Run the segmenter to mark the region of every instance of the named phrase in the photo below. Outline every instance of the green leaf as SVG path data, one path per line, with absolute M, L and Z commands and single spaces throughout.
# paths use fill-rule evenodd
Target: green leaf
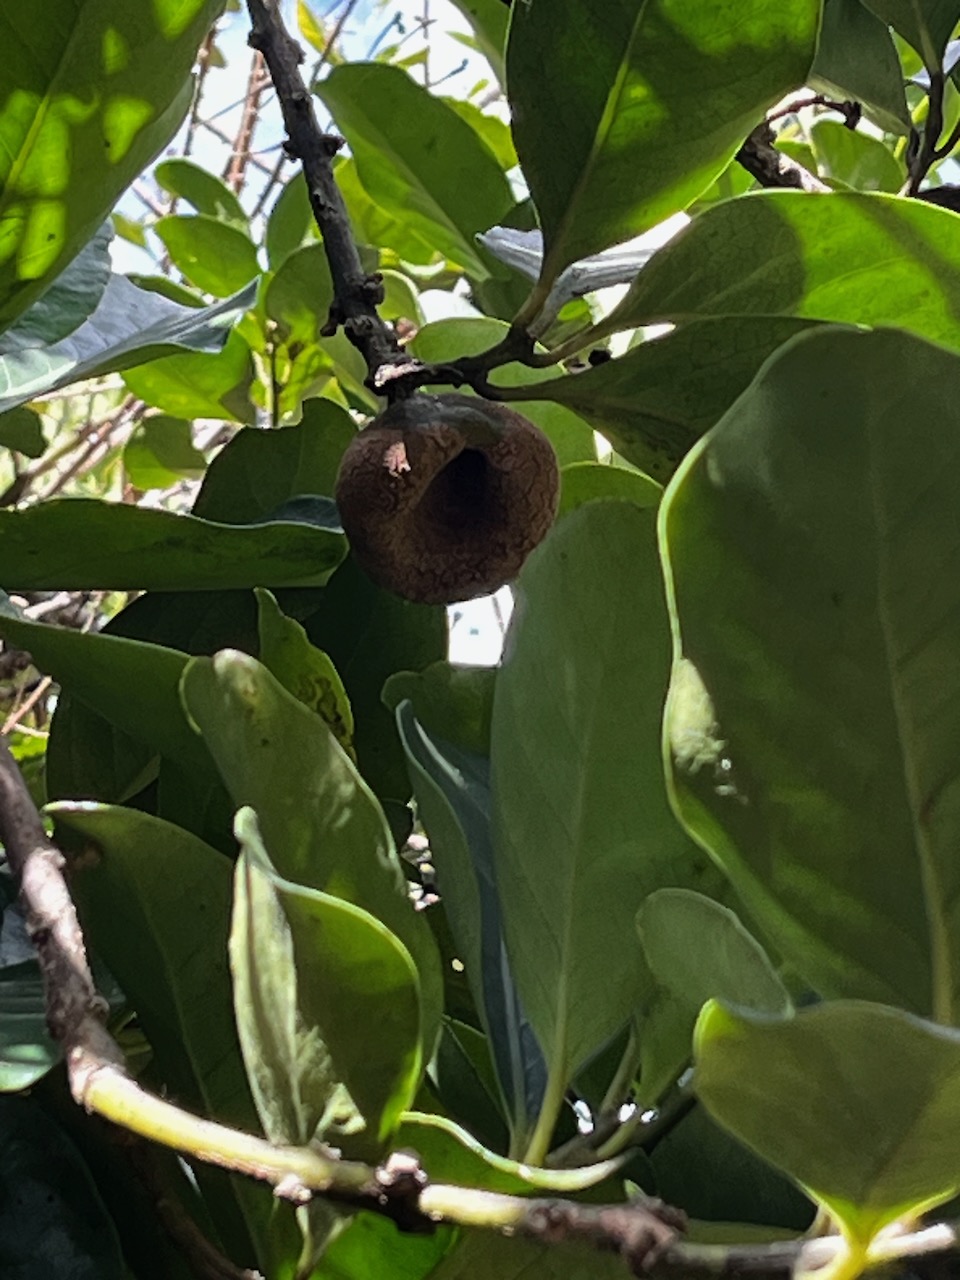
M 428 92 L 398 68 L 376 63 L 356 63 L 335 68 L 316 89 L 349 143 L 360 180 L 373 201 L 405 221 L 422 238 L 479 280 L 489 275 L 474 245 L 474 236 L 501 221 L 514 200 L 503 171 L 475 132 L 445 103 Z M 417 129 L 407 126 L 415 118 Z
M 363 778 L 381 799 L 407 802 L 410 792 L 404 756 L 392 714 L 382 703 L 380 694 L 386 680 L 397 671 L 422 668 L 446 655 L 447 640 L 446 609 L 407 602 L 375 585 L 357 566 L 352 556 L 347 557 L 325 587 L 317 610 L 302 621 L 311 643 L 329 655 L 342 679 L 356 719 L 354 742 Z
M 249 805 L 256 810 L 265 848 L 279 875 L 291 882 L 334 895 L 370 913 L 396 934 L 415 960 L 422 986 L 424 1061 L 432 1054 L 441 1008 L 441 979 L 435 946 L 426 923 L 414 910 L 383 812 L 324 721 L 290 695 L 261 664 L 244 654 L 225 650 L 211 659 L 193 659 L 184 674 L 181 693 L 191 718 L 199 728 L 237 807 Z
M 810 134 L 821 177 L 840 182 L 859 191 L 897 193 L 903 185 L 906 175 L 902 166 L 883 142 L 865 133 L 849 129 L 839 121 L 818 118 L 811 127 Z
M 617 451 L 658 483 L 666 483 L 687 451 L 750 384 L 761 364 L 783 343 L 811 322 L 746 316 L 733 319 L 710 319 L 691 322 L 666 335 L 637 345 L 620 357 L 576 375 L 560 377 L 538 385 L 535 393 L 570 406 L 607 438 Z M 522 400 L 521 412 L 528 412 L 526 387 L 518 397 L 516 390 L 511 398 Z
M 491 827 L 490 770 L 487 758 L 433 736 L 417 721 L 409 701 L 397 707 L 397 721 L 407 757 L 419 814 L 430 839 L 431 857 L 458 958 L 465 967 L 467 980 L 486 1033 L 504 1101 L 514 1147 L 526 1147 L 542 1102 L 546 1083 L 546 1070 L 542 1053 L 520 1004 L 505 952 L 502 913 L 495 877 Z
M 58 1044 L 53 1041 L 47 1028 L 43 981 L 36 960 L 30 960 L 0 968 L 0 1093 L 15 1092 L 29 1088 L 62 1060 L 62 1053 Z
M 867 7 L 908 42 L 921 56 L 928 71 L 940 71 L 946 45 L 960 17 L 960 3 L 954 0 L 906 0 L 865 0 Z
M 210 771 L 209 757 L 188 726 L 178 701 L 177 690 L 186 655 L 161 646 L 29 621 L 18 616 L 6 597 L 0 597 L 0 636 L 9 643 L 30 652 L 39 668 L 54 677 L 63 687 L 124 732 L 162 754 L 178 759 L 185 767 Z
M 810 83 L 821 90 L 861 102 L 869 116 L 885 130 L 897 134 L 907 133 L 911 123 L 904 90 L 904 75 L 892 36 L 886 24 L 880 21 L 861 0 L 826 0 L 817 52 L 810 75 Z
M 887 1224 L 947 1201 L 960 1189 L 960 1155 L 942 1138 L 960 1122 L 960 1034 L 891 1008 L 853 1001 L 825 1004 L 783 1020 L 736 1012 L 712 1001 L 704 1010 L 697 1025 L 695 1086 L 699 1096 L 717 1119 L 762 1156 L 787 1172 L 832 1210 L 852 1238 L 865 1245 Z
M 268 218 L 265 234 L 265 245 L 270 268 L 276 271 L 287 256 L 303 244 L 314 225 L 306 182 L 302 175 L 298 173 L 287 181 L 276 200 Z
M 718 999 L 762 1013 L 783 1014 L 792 1011 L 791 999 L 761 945 L 744 927 L 735 913 L 722 904 L 689 889 L 669 888 L 656 891 L 645 900 L 636 920 L 647 961 L 655 977 L 670 992 L 698 1011 L 708 999 Z M 696 939 L 696 948 L 691 948 L 691 939 Z
M 467 1228 L 461 1232 L 456 1243 L 431 1273 L 428 1280 L 475 1280 L 479 1277 L 495 1277 L 499 1280 L 623 1280 L 624 1266 L 622 1259 L 614 1255 L 601 1253 L 591 1244 L 543 1244 L 519 1237 L 506 1237 L 488 1230 Z
M 477 754 L 489 755 L 493 695 L 497 668 L 454 665 L 444 660 L 432 664 L 420 672 L 400 671 L 387 680 L 383 690 L 383 702 L 394 712 L 404 700 L 410 700 L 414 715 L 428 731 Z
M 278 325 L 278 341 L 307 344 L 316 342 L 328 320 L 333 297 L 333 286 L 325 248 L 321 243 L 294 249 L 285 256 L 265 290 L 264 305 L 266 315 Z
M 124 277 L 112 275 L 94 313 L 79 328 L 58 343 L 24 348 L 0 357 L 0 412 L 78 381 L 144 363 L 180 347 L 195 352 L 220 352 L 240 311 L 253 300 L 253 290 L 208 307 L 184 306 L 137 287 Z M 241 366 L 233 375 L 236 381 L 246 372 L 249 355 L 242 343 L 232 345 L 228 360 Z M 222 371 L 225 361 L 218 361 L 214 367 Z M 203 400 L 200 405 L 209 407 L 209 401 Z
M 356 762 L 353 747 L 354 724 L 352 711 L 339 675 L 329 657 L 310 643 L 302 626 L 281 611 L 274 597 L 265 590 L 257 589 L 259 644 L 259 659 L 284 687 L 304 705 L 318 714 L 329 727 L 345 752 Z
M 227 297 L 245 286 L 259 273 L 256 248 L 246 232 L 213 216 L 198 214 L 194 215 L 171 215 L 158 220 L 152 228 L 163 243 L 172 262 L 194 285 L 218 297 Z
M 154 178 L 163 189 L 172 195 L 186 200 L 198 212 L 245 229 L 247 225 L 247 216 L 235 193 L 216 175 L 185 157 L 173 156 L 162 161 L 154 167 Z
M 136 426 L 128 438 L 123 450 L 123 464 L 131 484 L 142 490 L 168 487 L 184 477 L 197 478 L 203 475 L 206 464 L 204 456 L 193 444 L 192 428 L 189 422 L 163 415 L 146 418 Z
M 19 452 L 30 458 L 38 458 L 45 452 L 46 444 L 41 419 L 34 411 L 22 407 L 18 407 L 0 415 L 0 446 Z
M 501 84 L 505 84 L 504 54 L 509 14 L 501 0 L 453 0 L 454 5 L 468 21 L 476 39 L 477 46 L 486 58 Z
M 19 511 L 0 511 L 0 580 L 8 590 L 177 589 L 247 587 L 267 582 L 274 586 L 315 585 L 326 581 L 344 554 L 345 544 L 340 530 L 280 519 L 247 526 L 225 525 L 167 511 L 79 498 L 54 500 Z M 78 545 L 88 548 L 82 557 L 77 554 Z
M 342 453 L 357 431 L 348 413 L 330 400 L 312 399 L 304 402 L 302 419 L 299 425 L 268 431 L 249 429 L 238 432 L 210 464 L 192 511 L 197 517 L 226 524 L 245 524 L 267 518 L 292 497 L 303 494 L 332 495 Z
M 592 0 L 534 0 L 513 10 L 507 56 L 514 139 L 546 239 L 541 281 L 545 290 L 569 264 L 642 232 L 686 206 L 714 181 L 767 108 L 805 81 L 815 52 L 820 13 L 819 0 L 788 0 L 772 7 L 766 0 L 748 0 L 738 5 L 735 20 L 727 9 L 675 0 L 625 0 L 599 22 Z
M 436 263 L 438 254 L 429 237 L 431 233 L 429 227 L 424 227 L 422 236 L 410 225 L 402 212 L 393 213 L 382 207 L 373 199 L 362 184 L 353 156 L 339 158 L 335 165 L 336 181 L 346 204 L 351 223 L 360 242 L 377 247 L 379 251 L 392 250 L 402 261 L 421 265 Z
M 271 1141 L 299 1145 L 331 1139 L 351 1157 L 377 1159 L 396 1130 L 402 1112 L 411 1104 L 420 1076 L 420 1005 L 418 973 L 405 947 L 379 920 L 347 901 L 288 881 L 275 872 L 261 840 L 255 812 L 245 807 L 237 814 L 236 833 L 242 849 L 237 865 L 230 953 L 237 1021 L 250 1081 L 265 1130 Z
M 947 345 L 960 346 L 960 254 L 953 213 L 919 201 L 876 194 L 838 193 L 814 197 L 802 192 L 759 192 L 708 209 L 651 259 L 607 323 L 611 329 L 661 321 L 684 322 L 699 316 L 789 316 L 870 326 L 893 325 Z M 742 271 L 745 253 L 754 265 L 750 272 Z
M 952 455 L 960 422 L 952 388 L 960 372 L 958 357 L 901 333 L 822 330 L 803 335 L 784 348 L 686 462 L 665 496 L 661 517 L 678 659 L 667 714 L 674 800 L 681 818 L 713 854 L 775 947 L 821 994 L 870 997 L 953 1022 L 960 1016 L 957 765 L 960 754 L 960 694 L 951 655 L 960 645 L 960 588 L 950 566 L 959 485 Z
M 533 1195 L 551 1192 L 561 1195 L 571 1195 L 596 1185 L 613 1175 L 619 1167 L 619 1161 L 603 1161 L 572 1169 L 549 1169 L 537 1168 L 506 1158 L 486 1149 L 459 1125 L 444 1116 L 410 1111 L 404 1118 L 397 1134 L 397 1146 L 415 1149 L 432 1181 L 514 1195 Z
M 31 348 L 52 346 L 74 332 L 96 310 L 110 277 L 110 242 L 112 238 L 112 224 L 107 221 L 41 295 L 0 338 L 0 353 L 5 355 Z
M 250 348 L 235 329 L 229 336 L 222 350 L 215 355 L 196 352 L 168 355 L 153 359 L 125 372 L 124 381 L 133 394 L 169 414 L 185 418 L 209 417 L 242 422 L 252 421 L 255 414 L 248 394 L 255 375 Z
M 0 23 L 8 89 L 0 120 L 0 329 L 23 311 L 87 241 L 127 187 L 174 134 L 188 108 L 193 88 L 189 72 L 199 45 L 222 6 L 221 0 L 157 0 L 146 9 L 132 8 L 122 0 L 96 0 L 78 7 L 72 0 L 50 0 L 39 23 L 9 14 Z
M 669 884 L 693 884 L 704 876 L 701 857 L 679 828 L 668 807 L 661 762 L 660 717 L 669 661 L 668 625 L 654 543 L 655 514 L 613 501 L 586 505 L 559 522 L 519 575 L 517 603 L 495 689 L 491 747 L 495 869 L 510 964 L 521 998 L 545 1054 L 552 1079 L 566 1081 L 625 1024 L 649 982 L 635 936 L 634 915 L 649 892 Z
M 566 514 L 587 502 L 603 499 L 615 499 L 631 502 L 640 507 L 656 507 L 662 495 L 661 486 L 632 468 L 597 462 L 576 462 L 561 469 L 561 493 L 557 516 Z

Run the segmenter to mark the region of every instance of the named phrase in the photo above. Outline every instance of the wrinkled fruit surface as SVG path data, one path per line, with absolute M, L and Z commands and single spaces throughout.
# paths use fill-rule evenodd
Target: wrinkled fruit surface
M 530 551 L 543 539 L 555 516 L 559 490 L 559 470 L 553 448 L 540 430 L 511 408 L 475 397 L 420 394 L 396 403 L 356 435 L 342 458 L 336 492 L 342 524 L 358 562 L 374 581 L 404 598 L 424 603 L 450 603 L 493 592 L 515 577 Z

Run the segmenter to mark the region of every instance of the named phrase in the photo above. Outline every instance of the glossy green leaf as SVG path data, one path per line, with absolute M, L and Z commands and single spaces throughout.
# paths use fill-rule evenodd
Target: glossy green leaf
M 265 313 L 278 327 L 278 340 L 305 344 L 316 342 L 328 320 L 333 297 L 333 286 L 324 246 L 320 243 L 294 249 L 286 255 L 267 286 L 264 297 Z
M 103 223 L 96 233 L 41 295 L 0 338 L 0 352 L 4 357 L 13 352 L 55 344 L 76 330 L 96 309 L 111 276 L 110 242 L 112 238 L 112 224 L 108 221 Z
M 960 422 L 952 389 L 960 367 L 956 356 L 904 334 L 820 329 L 789 343 L 687 461 L 665 497 L 661 515 L 678 657 L 667 715 L 675 803 L 684 821 L 715 856 L 778 951 L 822 994 L 875 998 L 953 1022 L 960 1008 L 957 762 L 960 757 L 960 683 L 950 656 L 960 644 L 951 533 L 960 492 L 953 456 Z
M 238 432 L 211 463 L 192 512 L 205 520 L 234 524 L 248 523 L 267 518 L 293 496 L 304 494 L 332 495 L 342 453 L 357 431 L 348 413 L 330 400 L 312 399 L 304 403 L 302 420 L 298 425 L 269 431 L 250 429 Z
M 72 1280 L 127 1280 L 129 1274 L 119 1247 L 114 1225 L 101 1200 L 92 1174 L 64 1130 L 44 1111 L 35 1096 L 0 1097 L 0 1141 L 4 1154 L 0 1183 L 0 1270 L 17 1280 L 48 1280 L 55 1276 L 70 1276 Z
M 904 91 L 904 75 L 892 36 L 885 22 L 881 22 L 862 0 L 826 0 L 817 51 L 810 77 L 811 84 L 834 94 L 861 102 L 869 116 L 884 129 L 897 134 L 905 133 L 911 124 Z
M 263 589 L 257 589 L 259 645 L 259 659 L 284 687 L 304 705 L 318 714 L 328 725 L 343 749 L 355 761 L 353 746 L 354 723 L 352 711 L 340 677 L 329 657 L 310 643 L 302 626 L 282 612 L 273 596 Z
M 255 813 L 245 807 L 237 814 L 236 833 L 242 849 L 237 865 L 230 952 L 237 1020 L 250 1082 L 267 1135 L 274 1142 L 301 1145 L 314 1141 L 332 1141 L 351 1156 L 376 1159 L 397 1128 L 401 1112 L 411 1104 L 420 1074 L 420 1004 L 418 974 L 406 948 L 375 917 L 343 899 L 290 882 L 276 873 L 262 844 Z
M 546 250 L 541 279 L 548 286 L 567 265 L 644 231 L 685 206 L 711 184 L 768 107 L 805 82 L 815 52 L 820 13 L 819 0 L 791 0 L 772 6 L 764 0 L 747 0 L 732 10 L 680 0 L 626 0 L 599 21 L 593 0 L 534 0 L 513 10 L 507 64 L 515 143 L 543 228 Z
M 113 275 L 90 318 L 67 337 L 48 347 L 44 342 L 0 356 L 0 412 L 83 379 L 129 368 L 183 347 L 192 352 L 220 352 L 239 313 L 253 300 L 252 290 L 206 308 L 183 305 L 137 287 L 124 277 Z M 241 379 L 250 359 L 242 343 L 234 344 L 227 361 L 217 361 L 214 367 L 220 370 L 231 360 L 235 370 L 226 390 Z M 199 403 L 210 408 L 208 399 Z
M 174 589 L 247 587 L 263 583 L 278 586 L 323 584 L 344 555 L 345 545 L 340 529 L 282 520 L 243 526 L 224 525 L 169 511 L 76 498 L 49 501 L 20 511 L 0 511 L 0 580 L 8 590 Z M 88 549 L 78 557 L 77 545 Z
M 576 462 L 561 469 L 561 492 L 557 515 L 564 515 L 587 502 L 609 498 L 632 502 L 639 507 L 656 507 L 662 495 L 662 487 L 643 474 L 630 468 L 597 462 Z
M 782 344 L 810 322 L 745 316 L 734 319 L 711 319 L 691 322 L 664 336 L 637 345 L 622 356 L 582 373 L 556 378 L 538 385 L 535 392 L 572 407 L 597 430 L 601 431 L 620 454 L 659 483 L 665 483 L 688 450 L 748 386 L 764 361 Z M 527 413 L 526 389 L 519 395 L 521 412 Z
M 162 754 L 178 759 L 188 767 L 209 771 L 211 766 L 207 753 L 190 730 L 178 701 L 177 690 L 186 655 L 160 646 L 29 621 L 19 616 L 5 597 L 0 597 L 0 636 L 9 643 L 30 652 L 38 666 L 57 680 L 67 692 L 77 697 L 119 729 Z
M 501 84 L 505 82 L 504 55 L 509 14 L 501 0 L 453 0 L 454 5 L 468 21 L 476 39 L 477 46 L 486 58 Z
M 255 375 L 250 348 L 235 329 L 229 336 L 222 350 L 215 354 L 193 352 L 161 356 L 127 371 L 123 379 L 131 392 L 148 403 L 172 415 L 187 418 L 206 417 L 252 423 L 255 413 L 248 394 Z
M 842 183 L 859 191 L 897 194 L 904 183 L 906 176 L 905 170 L 889 148 L 882 141 L 863 132 L 851 130 L 839 121 L 827 119 L 817 119 L 811 127 L 810 135 L 820 174 L 825 179 Z
M 184 675 L 181 692 L 190 715 L 202 734 L 237 807 L 249 805 L 256 810 L 266 851 L 279 875 L 294 883 L 338 897 L 370 913 L 403 942 L 417 965 L 423 996 L 424 1059 L 429 1059 L 438 1028 L 441 1002 L 441 980 L 435 946 L 427 924 L 414 910 L 383 812 L 324 721 L 290 695 L 261 664 L 244 654 L 225 650 L 211 659 L 193 659 Z
M 668 625 L 654 543 L 655 514 L 614 501 L 586 505 L 560 522 L 520 572 L 517 602 L 495 691 L 491 744 L 495 866 L 509 960 L 519 992 L 545 1054 L 553 1080 L 565 1081 L 627 1021 L 649 981 L 635 939 L 634 915 L 648 893 L 670 884 L 695 884 L 705 875 L 701 857 L 679 828 L 668 807 L 661 765 L 660 718 L 669 661 Z
M 0 1093 L 14 1092 L 27 1089 L 62 1060 L 61 1049 L 52 1039 L 47 1028 L 43 981 L 36 960 L 30 960 L 0 968 Z
M 835 193 L 815 197 L 799 192 L 761 192 L 707 210 L 650 260 L 610 319 L 611 328 L 668 320 L 679 323 L 701 316 L 790 316 L 872 326 L 893 325 L 947 345 L 960 346 L 960 246 L 957 242 L 954 214 L 919 201 L 876 194 Z M 744 253 L 756 266 L 746 274 L 743 269 Z
M 773 1015 L 791 1013 L 793 1003 L 764 950 L 731 909 L 694 891 L 678 888 L 657 890 L 647 898 L 636 918 L 646 960 L 663 993 L 652 1015 L 658 1036 L 664 1033 L 663 1015 L 667 1015 L 671 1042 L 681 1046 L 684 1058 L 689 1058 L 695 1020 L 706 1000 L 719 998 L 733 1005 Z M 641 1086 L 650 1091 L 652 1056 L 646 1051 L 647 1020 L 641 1022 L 640 1039 L 644 1052 L 641 1064 Z M 656 1101 L 655 1091 L 649 1101 Z
M 712 1114 L 743 1141 L 806 1187 L 840 1219 L 849 1235 L 864 1244 L 891 1222 L 948 1200 L 960 1189 L 960 1157 L 951 1143 L 942 1140 L 960 1121 L 960 1033 L 884 1006 L 852 1001 L 823 1004 L 784 1020 L 733 1011 L 714 1001 L 705 1008 L 697 1025 L 695 1089 Z
M 245 231 L 210 215 L 171 215 L 157 220 L 153 229 L 163 244 L 171 260 L 187 279 L 199 288 L 217 297 L 227 297 L 248 284 L 259 272 L 256 248 Z
M 78 7 L 72 0 L 50 0 L 40 21 L 28 10 L 9 11 L 0 22 L 0 44 L 4 48 L 6 93 L 0 124 L 0 329 L 26 308 L 96 230 L 124 190 L 174 134 L 189 106 L 193 88 L 189 73 L 198 46 L 222 6 L 221 0 L 156 0 L 147 8 L 131 7 L 123 0 L 96 0 Z
M 46 444 L 41 420 L 35 412 L 19 406 L 0 415 L 0 446 L 19 452 L 30 458 L 38 458 L 45 452 Z
M 163 189 L 172 195 L 186 200 L 197 212 L 244 228 L 247 224 L 246 214 L 235 193 L 222 179 L 188 158 L 174 155 L 158 163 L 154 169 L 154 178 Z
M 867 7 L 906 40 L 922 58 L 928 70 L 939 71 L 946 46 L 960 17 L 960 3 L 954 0 L 870 0 L 865 0 Z
M 368 193 L 361 181 L 353 156 L 340 158 L 335 167 L 336 180 L 346 205 L 355 235 L 360 242 L 377 247 L 380 251 L 392 249 L 403 261 L 422 265 L 437 261 L 437 249 L 432 242 L 430 228 L 417 221 L 424 233 L 420 235 L 402 211 L 396 212 L 383 207 Z
M 419 236 L 480 280 L 488 275 L 474 244 L 474 236 L 501 221 L 513 202 L 510 187 L 499 165 L 471 128 L 450 107 L 417 84 L 401 69 L 381 64 L 359 63 L 337 67 L 316 88 L 350 145 L 360 180 L 373 201 L 406 221 Z M 417 129 L 408 127 L 415 118 Z
M 206 465 L 204 456 L 194 447 L 191 423 L 164 415 L 143 419 L 131 433 L 123 449 L 123 464 L 130 482 L 138 489 L 166 488 L 184 477 L 197 478 L 202 476 Z
M 384 1216 L 361 1212 L 325 1251 L 319 1269 L 315 1272 L 316 1280 L 369 1280 L 373 1276 L 389 1276 L 391 1280 L 427 1280 L 439 1261 L 450 1247 L 456 1233 L 454 1228 L 441 1226 L 429 1235 L 398 1232 L 394 1223 Z

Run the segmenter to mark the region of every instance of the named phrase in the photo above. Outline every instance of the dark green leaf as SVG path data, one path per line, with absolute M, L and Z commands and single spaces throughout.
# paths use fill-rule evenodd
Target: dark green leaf
M 59 1046 L 51 1039 L 46 1022 L 46 1006 L 43 983 L 37 962 L 30 960 L 0 968 L 0 1093 L 26 1090 L 59 1062 L 62 1056 Z
M 184 477 L 196 478 L 202 475 L 206 465 L 204 457 L 193 444 L 192 428 L 189 422 L 163 415 L 146 418 L 135 427 L 123 449 L 123 463 L 130 482 L 138 489 L 166 488 Z
M 193 659 L 185 672 L 181 690 L 190 715 L 201 731 L 237 807 L 250 805 L 257 813 L 266 851 L 280 876 L 297 884 L 337 896 L 370 913 L 396 934 L 410 952 L 418 969 L 423 993 L 424 1060 L 429 1059 L 438 1030 L 441 998 L 441 979 L 435 947 L 426 922 L 414 910 L 382 811 L 323 720 L 296 700 L 258 662 L 239 652 L 225 651 L 210 659 Z
M 948 345 L 960 346 L 960 244 L 955 233 L 955 215 L 923 202 L 877 194 L 841 193 L 813 196 L 799 192 L 760 192 L 708 209 L 653 257 L 609 320 L 611 328 L 662 321 L 682 322 L 698 316 L 790 316 L 871 326 L 894 325 Z
M 907 133 L 911 122 L 904 91 L 904 75 L 892 36 L 885 23 L 880 21 L 861 0 L 826 0 L 817 52 L 810 78 L 811 84 L 840 96 L 860 101 L 868 114 L 885 130 L 899 134 Z
M 946 46 L 960 17 L 960 3 L 954 0 L 907 0 L 865 0 L 867 7 L 906 40 L 922 58 L 928 71 L 939 71 Z
M 349 143 L 361 182 L 371 198 L 389 212 L 402 217 L 420 237 L 480 280 L 489 275 L 474 245 L 474 236 L 501 221 L 513 202 L 510 187 L 499 165 L 471 128 L 449 106 L 418 85 L 400 68 L 372 63 L 337 66 L 316 89 Z M 416 129 L 409 128 L 409 121 L 416 120 Z
M 156 0 L 147 8 L 129 6 L 125 0 L 101 0 L 78 7 L 73 0 L 50 0 L 38 22 L 30 12 L 8 13 L 0 23 L 7 91 L 0 121 L 0 329 L 23 311 L 91 236 L 128 185 L 172 137 L 189 106 L 193 88 L 189 73 L 198 47 L 221 8 L 223 0 Z
M 520 572 L 518 598 L 495 691 L 491 748 L 495 867 L 511 971 L 548 1063 L 555 1090 L 626 1023 L 649 981 L 635 937 L 634 916 L 647 894 L 662 886 L 703 881 L 703 858 L 683 834 L 668 807 L 661 762 L 660 715 L 669 664 L 669 631 L 656 552 L 654 513 L 614 501 L 586 505 L 560 522 Z
M 162 161 L 154 167 L 154 178 L 161 187 L 172 195 L 185 199 L 199 213 L 245 228 L 247 224 L 247 217 L 235 193 L 219 177 L 187 158 L 175 156 Z
M 203 214 L 191 215 L 171 215 L 158 220 L 152 227 L 164 245 L 173 264 L 196 286 L 217 297 L 228 297 L 249 283 L 259 272 L 256 249 L 246 232 L 215 217 Z
M 593 369 L 540 384 L 535 391 L 572 407 L 604 434 L 619 453 L 659 483 L 665 483 L 685 453 L 747 387 L 764 361 L 784 342 L 810 323 L 789 319 L 745 318 L 695 321 L 661 337 L 640 344 L 621 356 Z
M 276 874 L 262 843 L 254 811 L 245 807 L 237 814 L 236 833 L 242 849 L 237 867 L 230 953 L 237 1021 L 250 1083 L 267 1136 L 274 1142 L 298 1145 L 328 1140 L 355 1158 L 378 1159 L 398 1126 L 401 1112 L 411 1105 L 419 1080 L 421 1059 L 420 997 L 417 971 L 407 949 L 379 920 L 350 902 L 289 881 Z
M 960 582 L 952 571 L 953 530 L 960 489 L 954 456 L 960 423 L 953 387 L 960 372 L 958 357 L 902 333 L 821 329 L 801 336 L 785 347 L 684 465 L 661 508 L 678 651 L 667 717 L 675 801 L 682 818 L 713 853 L 779 952 L 822 994 L 879 998 L 953 1023 L 960 1008 L 957 771 L 960 754 L 960 694 L 953 652 L 960 647 Z
M 36 413 L 23 407 L 18 407 L 0 415 L 0 446 L 17 451 L 28 457 L 35 458 L 41 457 L 47 447 L 43 432 L 42 422 Z
M 338 528 L 322 528 L 283 519 L 246 526 L 224 525 L 172 512 L 78 498 L 55 500 L 18 511 L 0 511 L 0 580 L 8 590 L 156 589 L 247 587 L 263 583 L 276 586 L 315 585 L 325 582 L 344 554 L 345 542 Z M 78 546 L 87 549 L 78 556 Z
M 696 1092 L 718 1120 L 761 1155 L 783 1169 L 830 1208 L 851 1238 L 866 1245 L 880 1229 L 906 1214 L 917 1214 L 947 1200 L 960 1189 L 960 1154 L 942 1138 L 960 1123 L 960 1033 L 893 1009 L 859 1002 L 837 1002 L 802 1011 L 787 1020 L 737 1012 L 711 1001 L 696 1026 Z
M 429 1280 L 476 1280 L 493 1276 L 498 1280 L 623 1280 L 624 1266 L 622 1259 L 613 1255 L 600 1253 L 591 1245 L 543 1244 L 518 1237 L 507 1238 L 489 1230 L 467 1229 L 462 1231 L 456 1243 L 430 1274 Z
M 404 700 L 410 700 L 414 714 L 423 727 L 431 733 L 480 755 L 489 755 L 491 717 L 496 668 L 454 665 L 444 660 L 430 665 L 421 672 L 400 671 L 387 680 L 383 692 L 383 701 L 394 712 Z
M 133 394 L 171 415 L 186 418 L 208 417 L 243 422 L 253 422 L 254 410 L 248 396 L 255 373 L 250 348 L 235 329 L 230 334 L 222 350 L 215 355 L 195 352 L 162 356 L 128 371 L 123 379 Z
M 254 299 L 252 290 L 204 309 L 165 300 L 161 295 L 137 288 L 122 276 L 112 276 L 94 314 L 68 337 L 48 348 L 42 344 L 0 357 L 0 413 L 30 399 L 38 398 L 66 385 L 107 372 L 121 371 L 163 355 L 171 349 L 185 348 L 192 352 L 220 352 L 226 340 L 229 353 L 222 361 L 216 356 L 178 357 L 187 364 L 173 364 L 172 369 L 205 369 L 209 359 L 222 376 L 229 365 L 228 383 L 217 391 L 222 395 L 248 376 L 249 353 L 242 342 L 228 341 L 226 335 L 242 309 Z M 210 398 L 200 399 L 197 417 L 211 410 Z M 223 416 L 222 406 L 214 405 L 214 416 Z M 149 375 L 143 386 L 152 386 Z
M 598 18 L 594 0 L 534 0 L 514 7 L 506 56 L 515 143 L 545 233 L 544 288 L 569 264 L 640 233 L 687 205 L 722 172 L 740 144 L 770 105 L 805 82 L 815 52 L 820 13 L 819 0 L 791 0 L 772 6 L 764 0 L 744 0 L 735 11 L 676 0 L 627 0 Z
M 250 429 L 237 433 L 210 465 L 193 509 L 195 516 L 216 522 L 243 524 L 267 518 L 285 502 L 299 494 L 332 495 L 342 453 L 357 431 L 347 412 L 327 399 L 311 399 L 304 403 L 302 420 L 299 425 L 270 431 Z

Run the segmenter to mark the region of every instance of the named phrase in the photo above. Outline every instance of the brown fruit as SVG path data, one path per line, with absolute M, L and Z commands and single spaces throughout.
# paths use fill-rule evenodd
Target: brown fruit
M 507 406 L 473 396 L 419 394 L 394 404 L 358 434 L 343 455 L 335 491 L 342 524 L 358 562 L 374 581 L 404 598 L 424 603 L 450 603 L 493 592 L 516 576 L 525 558 L 545 535 L 555 516 L 559 487 L 559 471 L 553 448 L 540 430 Z

